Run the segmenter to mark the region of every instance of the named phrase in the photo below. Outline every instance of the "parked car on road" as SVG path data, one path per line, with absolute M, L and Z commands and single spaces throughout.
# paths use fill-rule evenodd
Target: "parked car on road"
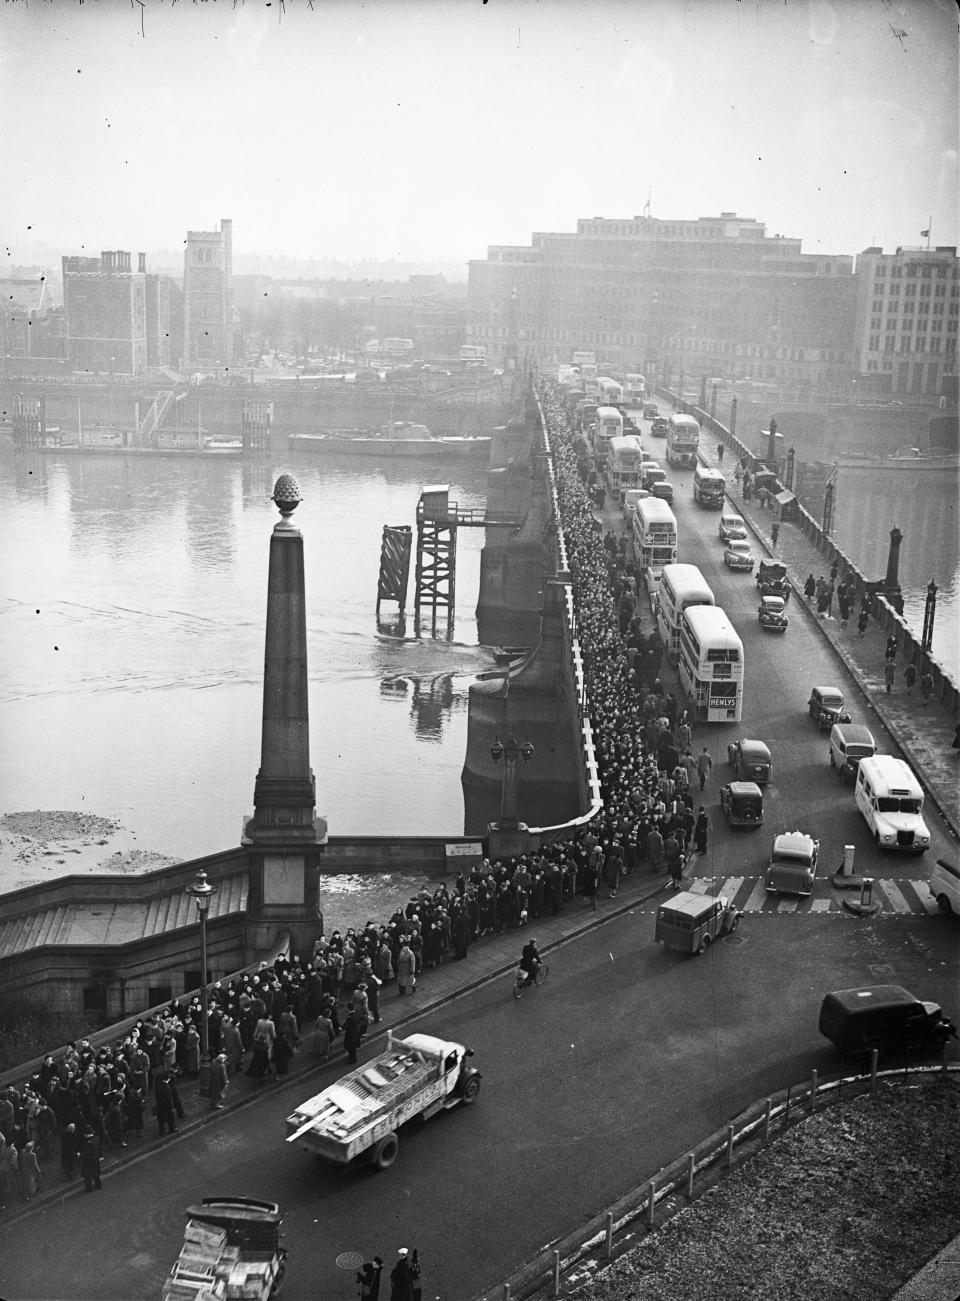
M 735 512 L 724 511 L 721 515 L 718 527 L 718 534 L 721 540 L 726 541 L 735 539 L 748 540 L 748 534 L 745 522 L 741 516 Z
M 904 988 L 896 985 L 881 985 L 836 991 L 826 995 L 822 1003 L 819 1018 L 819 1030 L 842 1055 L 890 1050 L 901 1052 L 913 1050 L 931 1053 L 940 1052 L 951 1037 L 957 1038 L 956 1026 L 943 1013 L 939 1004 L 918 999 Z
M 774 840 L 771 856 L 765 875 L 765 887 L 768 892 L 808 895 L 812 892 L 818 864 L 819 842 L 807 834 L 799 831 L 780 833 Z
M 664 477 L 662 478 L 653 478 L 649 481 L 651 495 L 672 504 L 674 499 L 674 492 L 673 485 Z M 664 474 L 661 470 L 659 473 Z
M 830 735 L 829 748 L 830 765 L 839 772 L 840 780 L 855 780 L 857 769 L 861 760 L 877 753 L 877 743 L 869 729 L 858 724 L 833 724 Z
M 776 560 L 761 559 L 756 576 L 756 583 L 762 595 L 770 595 L 785 596 L 789 585 L 787 576 L 786 565 Z
M 844 710 L 844 699 L 842 691 L 838 688 L 830 686 L 813 686 L 808 704 L 808 712 L 821 730 L 827 730 L 837 723 L 851 723 L 851 718 Z
M 644 402 L 642 410 L 642 414 L 643 418 L 653 419 L 659 416 L 659 409 L 657 404 L 652 402 Z
M 724 555 L 724 562 L 729 568 L 749 571 L 753 570 L 755 562 L 749 543 L 746 539 L 731 539 L 726 544 Z
M 766 744 L 757 740 L 743 739 L 728 745 L 727 750 L 729 762 L 733 768 L 736 779 L 761 783 L 770 782 L 772 775 L 772 760 L 769 748 Z
M 938 859 L 929 872 L 929 889 L 941 913 L 947 914 L 951 913 L 960 914 L 960 867 L 948 862 L 944 859 Z
M 758 610 L 758 618 L 761 628 L 768 629 L 781 633 L 785 632 L 788 626 L 788 619 L 785 612 L 785 601 L 781 596 L 763 595 Z
M 663 943 L 664 947 L 701 955 L 713 940 L 736 930 L 741 914 L 725 897 L 704 895 L 682 891 L 658 907 L 655 930 L 655 942 Z
M 733 781 L 720 788 L 719 803 L 729 825 L 755 828 L 763 825 L 763 796 L 759 785 L 752 781 Z

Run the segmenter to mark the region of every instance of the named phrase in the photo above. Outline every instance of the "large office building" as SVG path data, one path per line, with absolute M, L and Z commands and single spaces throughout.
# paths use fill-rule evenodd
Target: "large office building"
M 867 248 L 857 259 L 858 297 L 857 301 L 855 373 L 863 392 L 916 400 L 939 398 L 948 388 L 955 392 L 958 363 L 958 315 L 960 311 L 960 267 L 955 246 L 944 246 L 931 249 L 898 247 L 895 253 L 885 254 L 880 247 Z
M 132 268 L 130 251 L 103 251 L 99 257 L 66 256 L 62 258 L 64 309 L 64 338 L 66 357 L 73 370 L 102 374 L 140 375 L 147 366 L 146 277 L 146 255 L 140 252 L 136 271 Z
M 845 393 L 852 373 L 856 290 L 852 256 L 802 253 L 800 239 L 768 234 L 762 222 L 728 213 L 677 222 L 641 216 L 626 219 L 579 219 L 575 233 L 535 233 L 529 246 L 491 246 L 486 259 L 469 263 L 468 341 L 486 345 L 488 359 L 499 366 L 515 351 L 518 360 L 552 364 L 569 361 L 574 349 L 593 349 L 600 364 L 623 370 L 639 370 L 664 380 L 721 376 L 769 383 L 798 392 Z
M 234 358 L 234 327 L 232 249 L 232 221 L 223 219 L 219 230 L 211 232 L 190 231 L 187 235 L 184 269 L 183 304 L 183 369 L 189 371 L 215 371 L 230 367 Z

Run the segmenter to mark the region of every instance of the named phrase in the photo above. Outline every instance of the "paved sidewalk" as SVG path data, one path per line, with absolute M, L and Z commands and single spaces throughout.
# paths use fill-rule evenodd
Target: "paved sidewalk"
M 958 722 L 937 700 L 923 706 L 918 684 L 908 696 L 903 680 L 904 656 L 898 657 L 896 681 L 891 693 L 887 696 L 884 681 L 886 633 L 872 618 L 864 636 L 859 636 L 855 609 L 847 627 L 843 629 L 838 617 L 821 618 L 803 596 L 803 586 L 808 574 L 829 576 L 829 563 L 795 523 L 782 522 L 776 548 L 771 539 L 772 512 L 762 508 L 754 498 L 744 503 L 741 490 L 732 481 L 733 460 L 717 461 L 714 438 L 701 440 L 700 460 L 706 464 L 716 466 L 728 474 L 728 497 L 732 506 L 744 517 L 766 555 L 785 562 L 794 590 L 788 613 L 795 618 L 801 609 L 816 623 L 843 662 L 857 679 L 871 707 L 899 743 L 929 795 L 942 812 L 955 838 L 960 840 L 960 750 L 951 748 Z

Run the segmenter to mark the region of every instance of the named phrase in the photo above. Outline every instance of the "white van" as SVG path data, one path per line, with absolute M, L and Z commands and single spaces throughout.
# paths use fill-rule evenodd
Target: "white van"
M 929 888 L 941 912 L 945 914 L 952 913 L 960 916 L 960 868 L 939 858 L 929 871 Z
M 644 488 L 628 488 L 624 494 L 622 504 L 623 514 L 626 520 L 632 525 L 633 518 L 636 511 L 637 504 L 642 500 L 650 496 L 650 492 Z
M 924 799 L 922 788 L 906 762 L 889 754 L 862 757 L 858 765 L 855 792 L 856 804 L 873 834 L 878 848 L 896 849 L 906 852 L 924 853 L 930 843 L 930 832 L 921 816 Z

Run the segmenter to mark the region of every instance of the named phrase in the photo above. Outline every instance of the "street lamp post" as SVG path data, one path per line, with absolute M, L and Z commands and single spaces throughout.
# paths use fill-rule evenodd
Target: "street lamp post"
M 200 982 L 201 1004 L 201 1048 L 199 1082 L 199 1097 L 208 1099 L 210 1095 L 210 1062 L 208 1011 L 208 979 L 206 925 L 207 916 L 212 896 L 218 892 L 218 887 L 208 882 L 205 872 L 201 869 L 198 873 L 195 883 L 186 887 L 186 891 L 196 902 L 200 923 L 201 949 L 201 977 Z
M 515 829 L 519 826 L 517 814 L 516 769 L 518 757 L 528 763 L 534 752 L 535 746 L 529 741 L 519 744 L 512 736 L 504 746 L 498 736 L 491 747 L 490 753 L 495 765 L 502 758 L 504 762 L 504 768 L 501 791 L 501 806 L 499 826 L 501 830 Z

